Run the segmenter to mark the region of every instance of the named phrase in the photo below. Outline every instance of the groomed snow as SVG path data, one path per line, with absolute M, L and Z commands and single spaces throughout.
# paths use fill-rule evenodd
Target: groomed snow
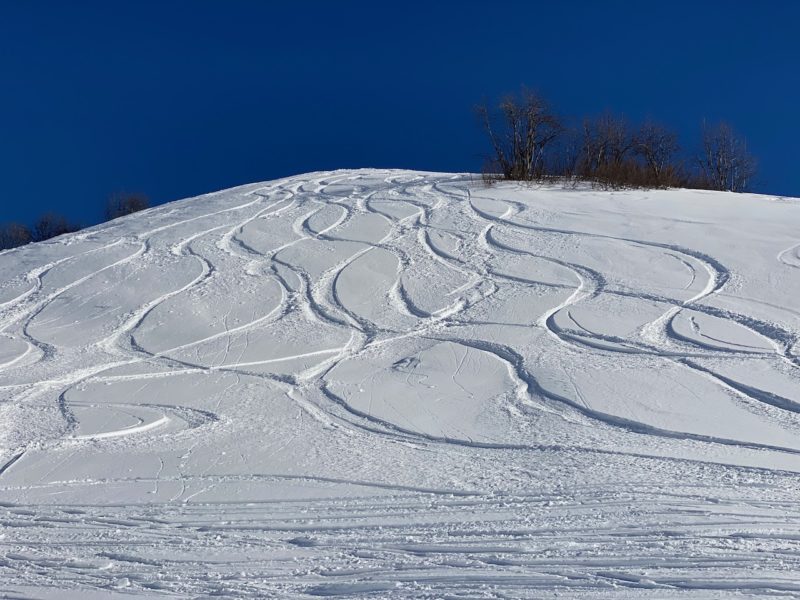
M 505 184 L 486 187 L 477 176 L 360 169 L 318 173 L 232 189 L 159 207 L 55 240 L 0 253 L 0 596 L 18 598 L 236 597 L 545 598 L 727 598 L 733 595 L 794 597 L 800 588 L 800 201 L 766 196 L 683 190 L 612 192 Z

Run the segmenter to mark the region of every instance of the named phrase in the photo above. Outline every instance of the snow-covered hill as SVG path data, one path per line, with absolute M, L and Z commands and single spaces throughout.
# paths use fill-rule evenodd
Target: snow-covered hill
M 603 192 L 499 184 L 487 189 L 476 176 L 363 170 L 320 173 L 238 188 L 167 205 L 55 240 L 0 254 L 0 594 L 12 597 L 291 597 L 322 595 L 404 597 L 727 597 L 733 590 L 758 595 L 800 594 L 800 201 L 762 196 L 696 191 Z

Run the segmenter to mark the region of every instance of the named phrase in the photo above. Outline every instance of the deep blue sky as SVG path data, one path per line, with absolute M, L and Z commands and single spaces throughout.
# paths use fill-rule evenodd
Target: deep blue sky
M 540 91 L 563 113 L 581 115 L 612 109 L 634 120 L 651 116 L 679 130 L 685 146 L 691 146 L 702 119 L 727 119 L 745 136 L 761 163 L 760 191 L 800 196 L 800 47 L 798 33 L 800 1 L 676 1 L 653 3 L 612 1 L 399 3 L 224 1 L 49 2 L 0 0 L 0 220 L 30 221 L 44 210 L 58 210 L 85 224 L 99 221 L 108 194 L 121 190 L 144 192 L 158 203 L 241 184 L 319 169 L 374 166 L 456 171 L 479 170 L 486 148 L 471 111 L 475 103 L 527 85 Z

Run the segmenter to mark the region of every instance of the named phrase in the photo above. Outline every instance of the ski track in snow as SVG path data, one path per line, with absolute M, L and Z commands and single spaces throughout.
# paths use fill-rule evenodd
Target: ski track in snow
M 0 597 L 339 597 L 604 598 L 795 596 L 800 594 L 800 348 L 798 247 L 790 235 L 800 222 L 799 204 L 766 205 L 762 197 L 679 191 L 607 193 L 501 184 L 487 188 L 468 175 L 361 170 L 318 173 L 247 186 L 167 205 L 39 245 L 1 253 L 0 327 Z M 773 233 L 734 246 L 694 225 L 716 217 L 738 223 L 752 210 L 771 211 Z M 778 248 L 758 246 L 773 236 Z

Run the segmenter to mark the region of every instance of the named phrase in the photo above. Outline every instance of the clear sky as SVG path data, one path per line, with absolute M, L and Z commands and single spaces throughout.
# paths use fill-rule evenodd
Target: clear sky
M 650 116 L 679 130 L 684 146 L 693 146 L 702 119 L 730 121 L 746 138 L 761 164 L 759 191 L 800 197 L 800 40 L 800 2 L 789 0 L 676 1 L 651 3 L 629 1 L 499 2 L 280 2 L 233 0 L 52 2 L 0 0 L 0 221 L 30 221 L 45 210 L 57 210 L 85 224 L 100 221 L 107 195 L 120 190 L 144 192 L 156 203 L 307 171 L 348 167 L 393 167 L 449 171 L 478 171 L 487 148 L 471 111 L 476 102 L 527 86 L 542 92 L 563 114 L 580 115 L 612 110 L 634 120 Z

